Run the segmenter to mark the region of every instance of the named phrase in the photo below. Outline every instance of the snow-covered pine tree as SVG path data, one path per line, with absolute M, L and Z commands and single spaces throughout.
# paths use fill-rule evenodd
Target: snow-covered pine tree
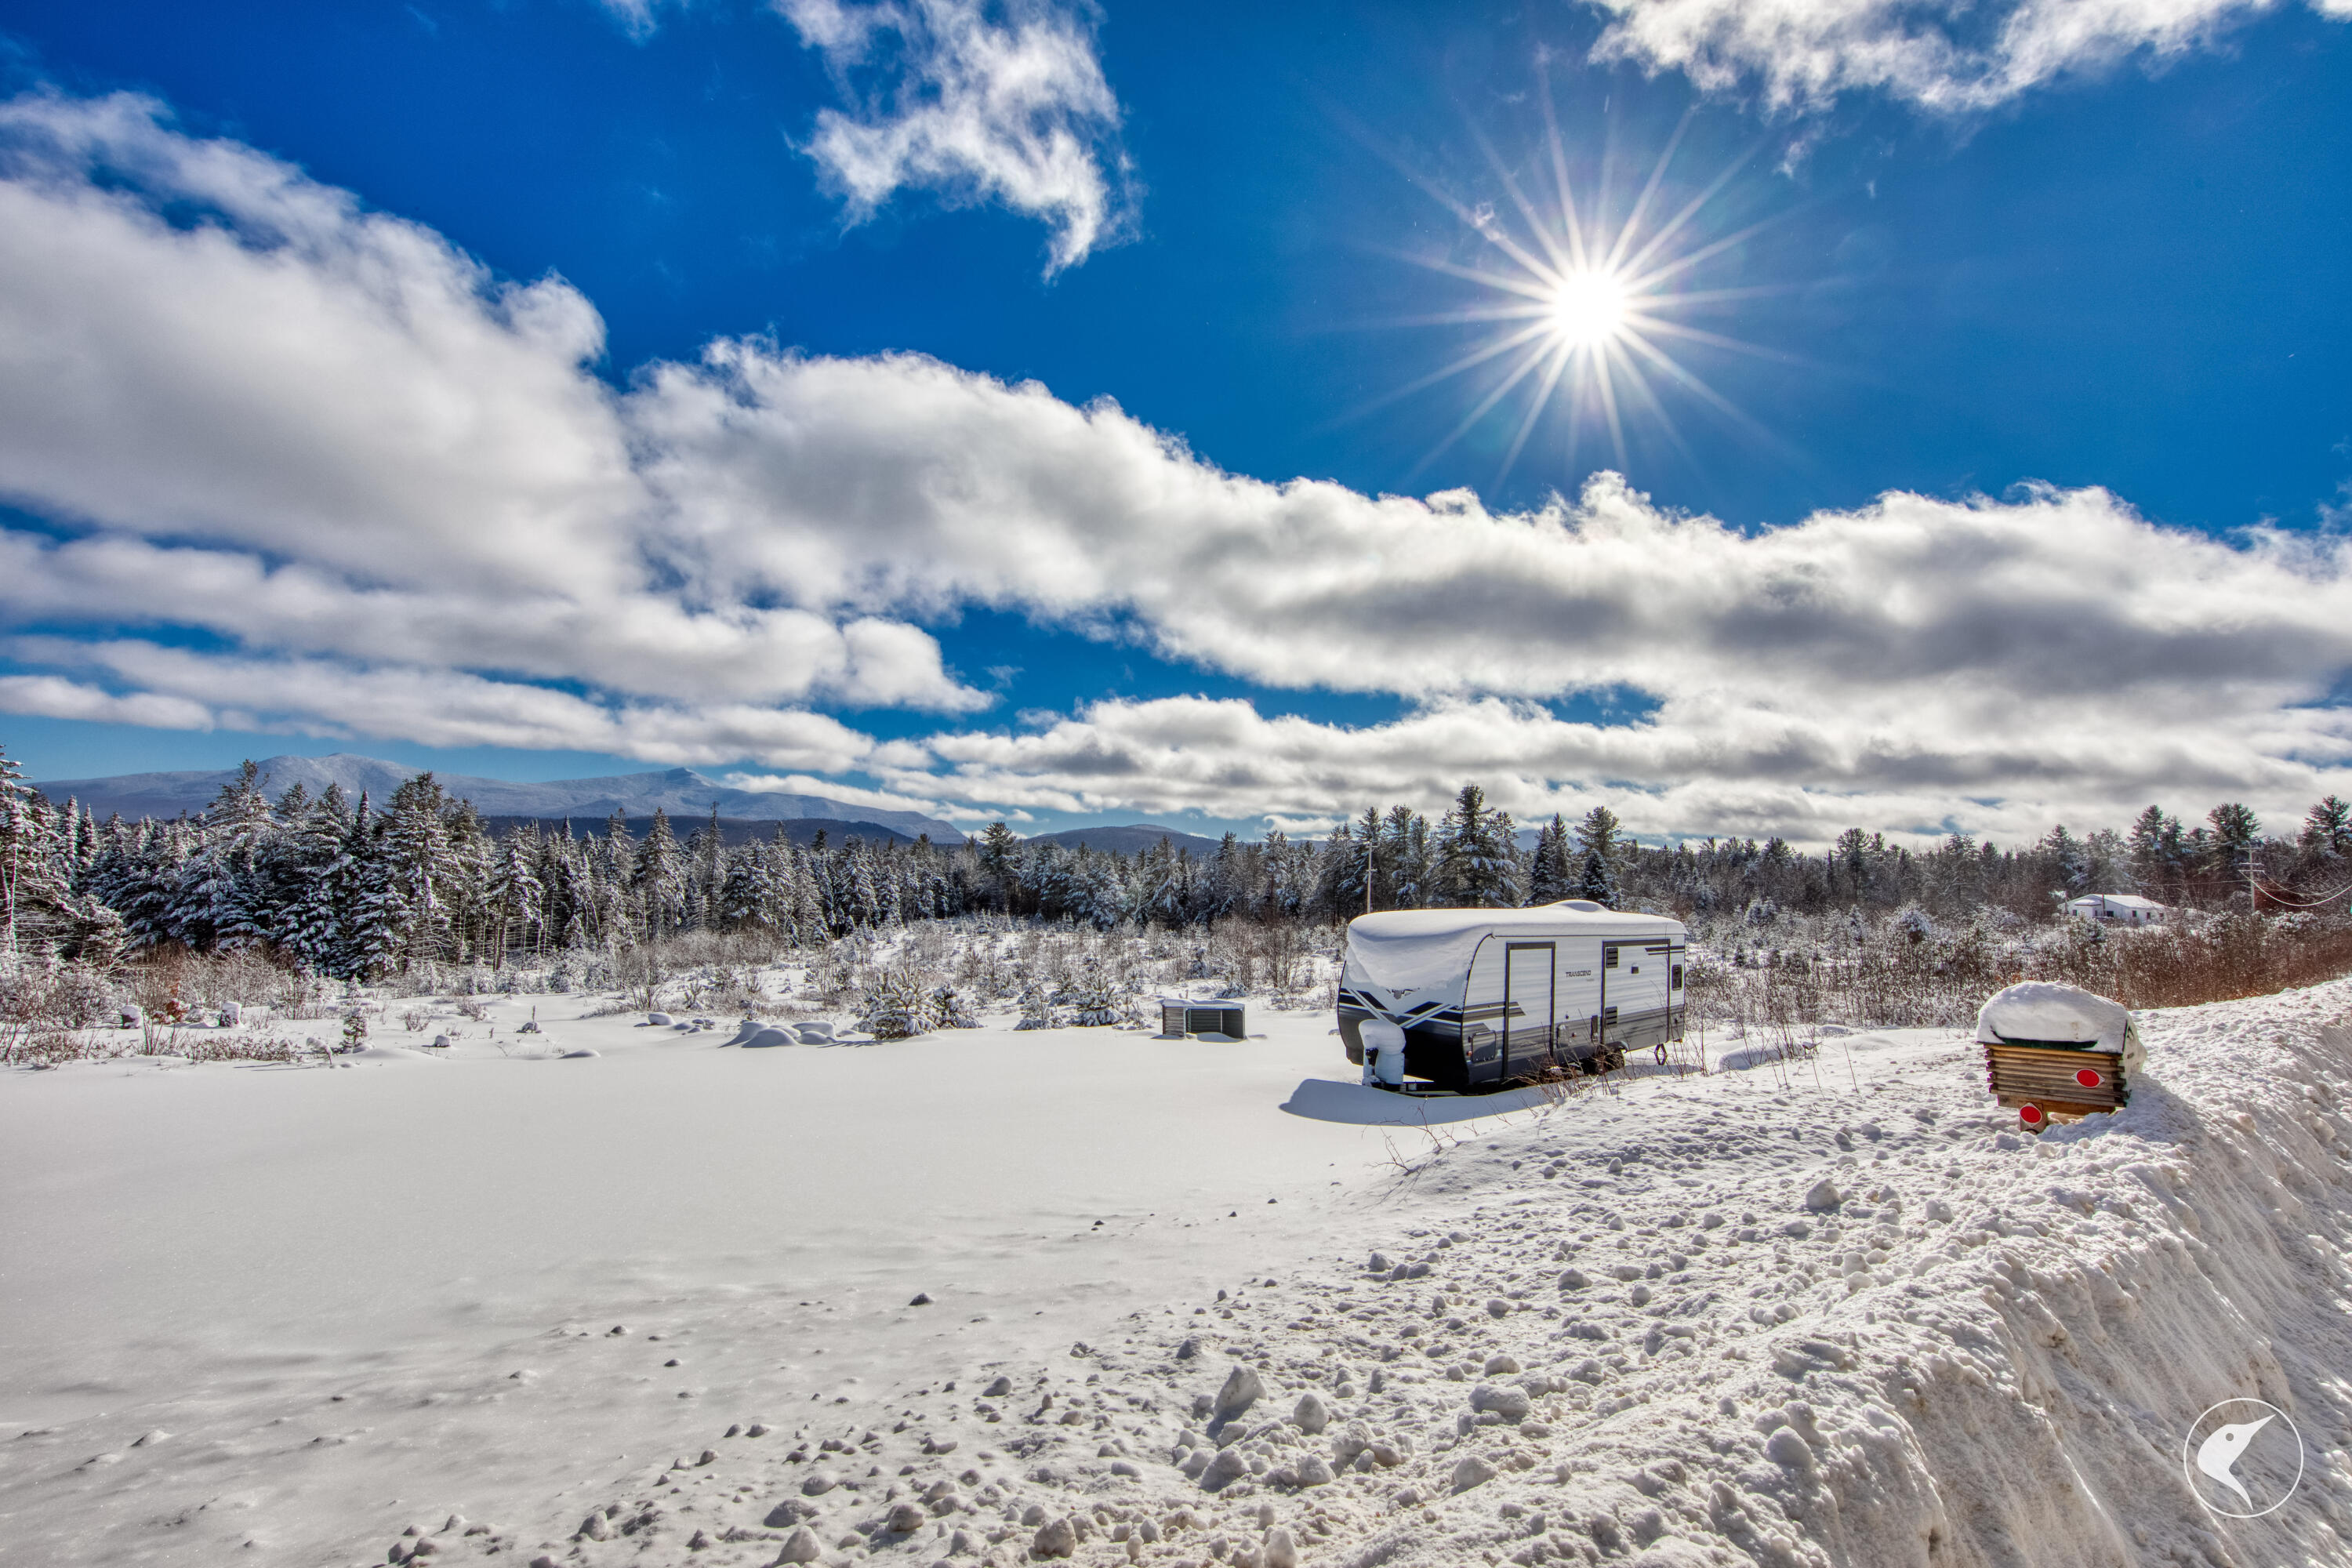
M 1621 853 L 1620 839 L 1622 826 L 1619 818 L 1606 805 L 1597 805 L 1588 811 L 1576 826 L 1573 862 L 1580 865 L 1585 857 L 1597 852 L 1614 872 L 1617 868 Z
M 1609 862 L 1598 850 L 1587 850 L 1575 897 L 1591 900 L 1609 909 L 1616 908 L 1620 896 L 1613 870 Z
M 1061 1026 L 1056 1016 L 1053 1001 L 1045 986 L 1034 977 L 1024 981 L 1018 1000 L 1020 1018 L 1015 1026 L 1016 1031 L 1054 1028 Z
M 180 938 L 171 918 L 185 858 L 186 829 L 182 823 L 153 824 L 142 820 L 132 832 L 118 884 L 106 896 L 123 919 L 132 951 L 152 948 Z
M 1278 828 L 1268 832 L 1261 848 L 1262 883 L 1256 900 L 1256 912 L 1260 918 L 1292 921 L 1304 912 L 1311 898 L 1313 886 L 1313 856 L 1311 844 L 1293 840 Z
M 1520 902 L 1522 883 L 1510 816 L 1487 806 L 1480 785 L 1464 784 L 1454 805 L 1440 826 L 1435 872 L 1444 903 L 1452 907 L 1510 907 Z
M 446 814 L 448 853 L 443 893 L 454 938 L 451 958 L 462 960 L 487 950 L 490 917 L 487 892 L 497 854 L 471 801 L 459 799 Z
M 339 937 L 330 974 L 347 979 L 364 979 L 381 975 L 405 959 L 410 920 L 405 884 L 387 847 L 385 821 L 373 812 L 367 794 L 363 791 L 332 874 Z
M 544 890 L 534 869 L 540 856 L 536 826 L 527 824 L 501 845 L 489 879 L 486 895 L 488 958 L 494 970 L 503 965 L 510 954 L 536 955 L 538 950 Z
M 1386 886 L 1385 908 L 1413 909 L 1428 906 L 1433 900 L 1429 826 L 1425 818 L 1404 805 L 1392 806 L 1383 820 L 1375 862 Z
M 273 918 L 278 947 L 299 964 L 319 973 L 341 976 L 344 935 L 342 924 L 343 884 L 350 872 L 343 860 L 350 826 L 347 814 L 338 826 L 335 814 L 324 800 L 311 806 L 297 837 L 298 853 L 281 858 L 289 867 L 292 887 Z M 324 841 L 315 858 L 309 851 L 313 838 Z
M 21 767 L 0 752 L 0 963 L 10 965 L 38 938 L 37 910 L 53 907 L 68 890 L 57 865 L 51 815 L 39 796 L 22 782 Z
M 888 968 L 865 996 L 855 1026 L 880 1039 L 900 1039 L 924 1034 L 940 1026 L 933 987 L 923 974 L 909 964 L 900 963 Z
M 824 889 L 814 858 L 800 847 L 787 842 L 783 847 L 786 858 L 791 902 L 791 927 L 795 942 L 805 945 L 820 942 L 828 929 L 829 913 Z
M 934 988 L 931 998 L 933 1014 L 940 1027 L 965 1029 L 977 1028 L 981 1026 L 960 994 L 952 985 L 943 984 Z
M 718 904 L 719 920 L 727 929 L 776 931 L 777 900 L 774 869 L 768 843 L 753 840 L 733 855 L 728 863 L 726 879 L 719 890 Z
M 2042 858 L 2048 874 L 2057 885 L 2053 890 L 2061 899 L 2070 899 L 2089 890 L 2090 862 L 2084 845 L 2062 824 L 2055 826 L 2036 847 L 2037 853 Z
M 688 858 L 676 839 L 665 810 L 656 808 L 646 839 L 637 848 L 631 881 L 645 923 L 645 935 L 657 941 L 676 934 L 684 927 L 688 876 Z
M 1068 1010 L 1068 1024 L 1073 1026 L 1109 1026 L 1121 1021 L 1118 998 L 1098 961 L 1089 957 L 1081 970 L 1053 999 L 1055 1004 Z
M 1569 836 L 1561 816 L 1557 814 L 1541 828 L 1531 858 L 1528 876 L 1528 902 L 1533 905 L 1549 904 L 1577 896 L 1570 858 Z

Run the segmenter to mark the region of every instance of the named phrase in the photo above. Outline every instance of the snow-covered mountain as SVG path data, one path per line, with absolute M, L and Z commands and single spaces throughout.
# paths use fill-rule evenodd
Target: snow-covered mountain
M 602 818 L 617 810 L 629 817 L 648 816 L 658 808 L 676 819 L 708 816 L 715 805 L 722 818 L 787 822 L 813 817 L 877 823 L 911 836 L 928 833 L 936 843 L 959 843 L 962 831 L 919 813 L 863 807 L 813 795 L 748 791 L 719 784 L 688 768 L 530 784 L 436 773 L 437 781 L 451 794 L 469 800 L 484 816 Z M 40 782 L 37 786 L 54 802 L 75 797 L 101 819 L 106 816 L 171 817 L 201 811 L 236 773 L 234 770 L 142 773 Z M 316 758 L 281 754 L 258 763 L 273 795 L 299 783 L 314 795 L 335 783 L 354 798 L 363 789 L 379 803 L 419 770 L 403 764 L 339 752 Z
M 1068 847 L 1089 846 L 1097 850 L 1134 856 L 1156 847 L 1163 838 L 1198 857 L 1216 853 L 1221 840 L 1150 824 L 1136 825 L 1076 828 L 1033 836 L 1035 841 L 1050 842 Z

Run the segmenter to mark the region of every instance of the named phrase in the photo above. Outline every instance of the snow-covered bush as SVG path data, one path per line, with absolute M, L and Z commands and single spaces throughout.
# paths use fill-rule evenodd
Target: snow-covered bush
M 922 1035 L 941 1025 L 936 996 L 938 989 L 923 973 L 906 963 L 887 969 L 864 995 L 855 1026 L 878 1039 L 899 1039 Z
M 1125 1010 L 1099 963 L 1089 958 L 1080 974 L 1053 998 L 1055 1003 L 1069 1010 L 1069 1023 L 1075 1026 L 1109 1026 L 1120 1022 Z
M 1020 1020 L 1015 1026 L 1016 1030 L 1047 1029 L 1060 1026 L 1050 994 L 1045 987 L 1034 979 L 1024 984 L 1019 999 Z
M 959 993 L 951 985 L 942 984 L 934 989 L 931 998 L 933 1012 L 940 1027 L 968 1029 L 981 1027 L 980 1023 L 970 1012 Z

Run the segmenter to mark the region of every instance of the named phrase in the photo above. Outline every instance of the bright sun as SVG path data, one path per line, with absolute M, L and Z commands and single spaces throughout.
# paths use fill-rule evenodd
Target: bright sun
M 1560 277 L 1552 290 L 1549 310 L 1551 331 L 1560 342 L 1577 348 L 1594 348 L 1613 339 L 1625 324 L 1628 300 L 1625 287 L 1614 274 L 1599 270 L 1576 270 Z
M 1407 472 L 1415 476 L 1484 423 L 1502 401 L 1519 391 L 1525 405 L 1501 446 L 1496 483 L 1508 474 L 1548 408 L 1563 403 L 1564 460 L 1571 463 L 1587 429 L 1603 427 L 1620 472 L 1628 470 L 1627 419 L 1646 416 L 1685 458 L 1690 455 L 1659 392 L 1670 386 L 1768 445 L 1773 440 L 1764 427 L 1706 384 L 1675 352 L 1683 344 L 1801 363 L 1787 355 L 1681 320 L 1686 314 L 1789 290 L 1790 286 L 1698 287 L 1699 270 L 1779 219 L 1769 216 L 1709 239 L 1699 237 L 1709 217 L 1737 208 L 1718 199 L 1745 162 L 1738 157 L 1710 181 L 1672 196 L 1668 175 L 1684 131 L 1675 132 L 1629 204 L 1613 195 L 1607 153 L 1586 200 L 1571 188 L 1570 158 L 1545 91 L 1538 94 L 1548 144 L 1523 166 L 1532 184 L 1480 139 L 1507 205 L 1472 205 L 1400 163 L 1403 174 L 1453 212 L 1490 250 L 1466 260 L 1446 252 L 1399 253 L 1405 260 L 1475 286 L 1484 298 L 1402 321 L 1420 325 L 1484 327 L 1453 360 L 1362 405 L 1360 414 L 1454 377 L 1475 373 L 1485 384 L 1449 430 Z

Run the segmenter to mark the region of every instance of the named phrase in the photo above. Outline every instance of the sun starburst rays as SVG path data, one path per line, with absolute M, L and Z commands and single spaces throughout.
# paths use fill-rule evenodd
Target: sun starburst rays
M 1704 219 L 1748 159 L 1741 155 L 1678 203 L 1673 202 L 1672 165 L 1692 121 L 1685 116 L 1622 212 L 1614 211 L 1606 154 L 1589 195 L 1578 190 L 1548 94 L 1542 94 L 1546 135 L 1532 186 L 1474 127 L 1473 133 L 1501 192 L 1497 205 L 1472 205 L 1418 171 L 1398 167 L 1483 241 L 1474 260 L 1394 252 L 1428 271 L 1476 287 L 1486 298 L 1387 324 L 1486 329 L 1484 336 L 1448 363 L 1350 412 L 1351 418 L 1473 372 L 1487 383 L 1462 416 L 1407 473 L 1413 479 L 1460 443 L 1516 394 L 1527 400 L 1507 422 L 1495 482 L 1501 483 L 1533 443 L 1550 409 L 1564 413 L 1565 459 L 1572 464 L 1582 437 L 1601 435 L 1620 470 L 1629 468 L 1628 420 L 1654 426 L 1685 459 L 1696 460 L 1660 392 L 1664 387 L 1722 416 L 1746 434 L 1771 442 L 1764 428 L 1700 376 L 1675 348 L 1728 351 L 1790 362 L 1792 356 L 1680 319 L 1786 290 L 1773 287 L 1692 286 L 1707 264 L 1748 240 L 1772 219 L 1701 239 Z

